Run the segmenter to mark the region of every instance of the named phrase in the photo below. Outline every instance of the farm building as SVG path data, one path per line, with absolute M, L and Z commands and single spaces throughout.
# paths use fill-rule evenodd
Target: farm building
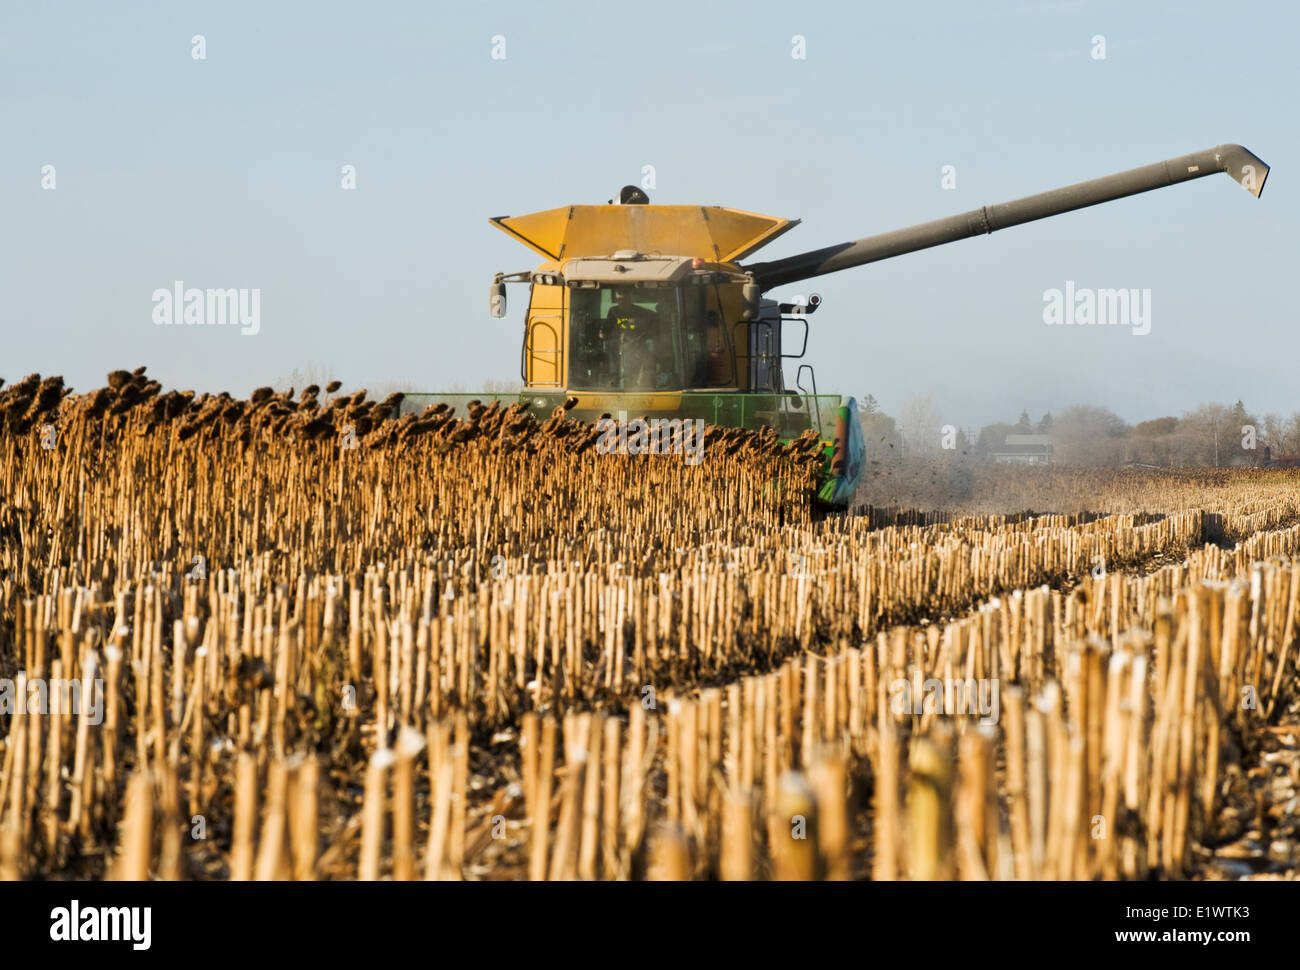
M 994 461 L 1005 464 L 1051 464 L 1053 456 L 1052 436 L 1037 434 L 1013 434 L 1006 436 L 1004 447 L 1001 451 L 992 452 L 990 456 Z

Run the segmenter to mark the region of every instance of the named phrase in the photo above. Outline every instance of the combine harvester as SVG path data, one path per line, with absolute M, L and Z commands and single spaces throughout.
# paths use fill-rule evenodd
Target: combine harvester
M 471 399 L 523 404 L 543 418 L 570 401 L 570 416 L 590 422 L 600 418 L 701 419 L 711 424 L 758 430 L 768 425 L 785 441 L 814 429 L 821 439 L 827 464 L 818 499 L 829 506 L 847 506 L 861 477 L 863 444 L 854 398 L 819 394 L 811 364 L 799 364 L 792 384 L 786 378 L 785 361 L 802 359 L 807 349 L 808 318 L 821 304 L 815 294 L 800 306 L 763 298 L 773 288 L 1221 172 L 1227 173 L 1258 198 L 1270 168 L 1244 147 L 1230 144 L 955 216 L 769 262 L 740 263 L 800 222 L 716 206 L 652 205 L 638 187 L 624 187 L 618 204 L 565 206 L 522 216 L 493 218 L 490 222 L 546 258 L 536 269 L 496 275 L 490 294 L 491 315 L 505 317 L 507 281 L 531 284 L 521 350 L 522 392 L 506 395 L 409 394 L 403 403 L 403 412 L 440 402 L 463 405 Z

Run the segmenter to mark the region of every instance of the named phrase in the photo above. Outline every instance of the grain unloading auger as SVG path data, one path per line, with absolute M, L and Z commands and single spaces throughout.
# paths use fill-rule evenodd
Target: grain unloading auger
M 784 362 L 805 356 L 809 317 L 821 303 L 816 296 L 797 306 L 763 298 L 768 289 L 1225 171 L 1258 198 L 1270 168 L 1239 144 L 1219 147 L 938 220 L 768 262 L 740 262 L 800 222 L 716 206 L 652 205 L 639 188 L 625 187 L 618 204 L 565 206 L 518 217 L 496 217 L 491 222 L 546 258 L 535 270 L 496 275 L 490 291 L 492 316 L 504 317 L 506 282 L 529 282 L 530 297 L 521 349 L 522 402 L 545 415 L 568 398 L 578 399 L 570 415 L 592 421 L 604 415 L 669 419 L 705 419 L 708 423 L 753 429 L 771 425 L 784 440 L 815 428 L 823 442 L 827 474 L 818 498 L 835 506 L 849 502 L 862 471 L 862 442 L 854 399 L 818 394 L 811 364 L 798 364 L 793 384 L 787 381 Z M 406 408 L 453 396 L 408 394 Z

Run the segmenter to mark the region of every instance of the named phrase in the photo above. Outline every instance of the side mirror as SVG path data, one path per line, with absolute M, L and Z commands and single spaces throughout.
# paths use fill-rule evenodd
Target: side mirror
M 746 320 L 757 320 L 761 310 L 761 290 L 758 284 L 754 282 L 748 282 L 743 285 L 742 292 L 743 307 L 741 316 Z
M 493 282 L 490 287 L 490 315 L 494 318 L 502 318 L 506 316 L 506 308 L 507 304 L 506 295 L 506 285 L 502 282 Z

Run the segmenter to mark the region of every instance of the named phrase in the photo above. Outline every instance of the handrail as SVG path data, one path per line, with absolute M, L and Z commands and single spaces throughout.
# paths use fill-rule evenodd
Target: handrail
M 796 372 L 796 388 L 806 396 L 810 396 L 815 400 L 818 396 L 814 370 L 812 364 L 802 364 Z M 802 386 L 802 374 L 807 369 L 812 387 L 811 393 Z M 816 413 L 818 434 L 824 436 L 819 408 L 809 408 Z
M 561 314 L 549 314 L 544 317 L 540 316 L 530 319 L 521 351 L 521 378 L 527 386 L 552 387 L 562 387 L 560 368 L 556 362 L 552 362 L 555 367 L 555 380 L 551 382 L 530 381 L 525 364 L 525 360 L 535 368 L 537 359 L 543 356 L 561 356 L 564 349 L 559 346 L 559 338 L 555 328 L 544 321 L 552 317 L 559 318 Z M 538 351 L 533 349 L 534 335 L 539 326 L 551 332 L 556 350 Z
M 740 327 L 765 327 L 770 333 L 772 329 L 770 321 L 760 320 L 753 321 L 743 321 L 733 324 L 733 344 L 736 348 L 735 355 L 737 362 L 745 361 L 747 371 L 750 367 L 750 362 L 757 360 L 767 362 L 782 386 L 777 388 L 750 386 L 749 391 L 757 393 L 781 393 L 784 388 L 779 362 L 781 358 L 779 354 L 755 354 L 741 353 L 739 349 L 742 345 L 741 341 L 735 339 L 735 330 Z M 750 372 L 751 379 L 756 379 L 757 374 Z

